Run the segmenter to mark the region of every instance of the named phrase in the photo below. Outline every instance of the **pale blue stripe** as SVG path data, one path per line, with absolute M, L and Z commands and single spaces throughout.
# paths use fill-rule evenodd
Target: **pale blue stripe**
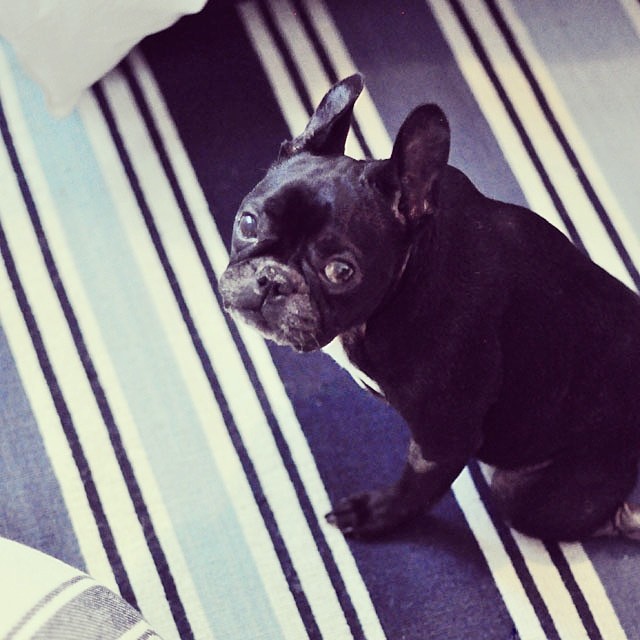
M 638 175 L 640 164 L 640 41 L 626 14 L 618 2 L 603 2 L 599 0 L 573 0 L 569 2 L 558 2 L 554 0 L 518 0 L 514 5 L 519 16 L 526 25 L 538 52 L 544 59 L 548 68 L 571 112 L 576 123 L 596 158 L 603 173 L 636 231 L 640 236 L 640 181 Z
M 39 90 L 20 73 L 11 57 L 22 106 L 58 209 L 69 246 L 131 410 L 189 567 L 215 634 L 221 637 L 279 637 L 280 631 L 229 498 L 213 461 L 183 380 L 177 373 L 177 366 L 132 254 L 79 116 L 75 113 L 61 121 L 53 120 L 46 110 Z M 135 209 L 130 215 L 141 215 Z

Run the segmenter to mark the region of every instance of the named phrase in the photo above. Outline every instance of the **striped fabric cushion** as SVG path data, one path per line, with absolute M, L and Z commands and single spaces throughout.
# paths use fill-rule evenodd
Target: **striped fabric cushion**
M 0 564 L 2 571 L 0 582 L 0 599 L 2 614 L 0 618 L 0 637 L 4 640 L 25 640 L 29 639 L 56 640 L 146 640 L 159 637 L 142 618 L 139 612 L 112 591 L 100 585 L 85 574 L 45 554 L 15 542 L 0 538 Z
M 323 520 L 333 500 L 396 480 L 409 443 L 407 429 L 395 412 L 357 387 L 325 354 L 300 355 L 266 343 L 246 326 L 236 326 L 221 309 L 216 280 L 225 267 L 233 217 L 239 202 L 274 158 L 282 141 L 301 131 L 313 106 L 335 79 L 362 70 L 369 88 L 356 107 L 356 124 L 347 149 L 355 157 L 386 157 L 400 122 L 417 102 L 441 103 L 453 129 L 452 160 L 488 195 L 534 208 L 625 284 L 639 289 L 640 5 L 636 0 L 567 2 L 551 0 L 428 0 L 349 2 L 342 0 L 211 0 L 202 12 L 149 39 L 80 100 L 77 110 L 61 121 L 50 117 L 38 88 L 28 80 L 8 45 L 0 48 L 0 534 L 46 552 L 83 571 L 131 604 L 165 639 L 442 639 L 621 640 L 640 637 L 640 552 L 623 541 L 590 540 L 576 545 L 549 544 L 511 532 L 495 511 L 486 480 L 488 470 L 472 461 L 430 515 L 377 544 L 346 540 Z

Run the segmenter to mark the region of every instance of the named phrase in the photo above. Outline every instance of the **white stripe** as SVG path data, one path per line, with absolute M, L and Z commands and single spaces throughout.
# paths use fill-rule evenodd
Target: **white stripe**
M 569 142 L 584 169 L 589 180 L 620 231 L 635 264 L 640 262 L 637 239 L 620 206 L 575 122 L 542 58 L 536 49 L 523 22 L 521 21 L 510 0 L 497 0 L 498 5 L 522 52 L 528 62 Z M 616 613 L 593 566 L 581 545 L 571 545 L 563 544 L 559 546 L 569 562 L 570 567 L 594 617 L 595 621 L 602 633 L 613 640 L 626 637 Z M 640 35 L 640 6 L 635 0 L 629 4 L 633 5 L 638 22 Z
M 240 324 L 238 330 L 254 365 L 273 412 L 284 435 L 299 473 L 328 544 L 335 559 L 354 607 L 357 612 L 366 637 L 370 640 L 385 637 L 369 595 L 350 550 L 342 534 L 325 524 L 324 516 L 332 507 L 319 473 L 315 461 L 286 391 L 264 341 L 256 332 Z M 136 74 L 152 110 L 164 144 L 169 153 L 179 183 L 193 217 L 209 258 L 218 277 L 222 274 L 228 263 L 228 255 L 194 171 L 156 84 L 142 58 L 136 55 L 132 58 Z
M 566 233 L 566 229 L 539 175 L 527 153 L 515 128 L 501 100 L 489 79 L 446 0 L 434 0 L 428 3 L 438 23 L 450 46 L 457 63 L 481 108 L 490 127 L 521 188 L 530 207 L 557 227 Z
M 598 628 L 605 640 L 626 640 L 627 636 L 624 630 L 601 581 L 590 559 L 586 553 L 583 546 L 579 544 L 562 543 L 559 546 L 567 561 L 575 579 L 583 594 Z
M 220 411 L 186 329 L 172 290 L 164 276 L 158 277 L 163 270 L 139 211 L 110 134 L 93 97 L 89 97 L 78 106 L 107 185 L 113 196 L 120 222 L 126 234 L 172 351 L 209 446 L 210 452 L 233 503 L 238 518 L 276 616 L 286 637 L 292 640 L 305 636 L 305 631 L 273 547 Z M 125 138 L 136 139 L 138 144 L 132 158 L 151 208 L 174 229 L 182 227 L 182 221 L 175 221 L 180 215 L 172 194 L 166 195 L 166 180 L 146 132 L 120 74 L 115 72 L 103 84 Z M 194 250 L 191 241 L 173 236 L 169 243 L 175 251 L 184 251 L 177 260 L 194 261 L 188 253 Z M 202 274 L 198 274 L 198 281 L 192 280 L 184 289 L 202 293 Z M 225 359 L 228 349 L 218 334 L 216 348 Z M 239 396 L 237 386 L 234 394 L 241 403 L 245 400 L 243 391 Z M 152 174 L 148 183 L 149 170 L 143 165 L 150 162 Z M 132 126 L 136 131 L 130 138 Z M 161 195 L 160 200 L 151 191 Z
M 326 91 L 323 87 L 328 87 L 331 83 L 316 55 L 296 12 L 289 0 L 269 0 L 278 30 L 285 41 L 296 63 L 306 89 L 315 108 L 320 103 Z M 352 130 L 350 130 L 346 142 L 345 153 L 356 159 L 364 159 L 364 153 Z
M 527 153 L 513 124 L 498 94 L 491 83 L 450 6 L 446 0 L 426 0 L 450 46 L 455 59 L 481 108 L 494 134 L 521 187 L 530 206 L 559 228 L 566 232 L 564 225 L 559 217 L 543 183 Z
M 257 6 L 253 1 L 238 3 L 238 10 L 253 46 L 260 56 L 273 61 L 273 63 L 267 71 L 267 77 L 274 93 L 277 97 L 279 102 L 289 104 L 290 108 L 284 116 L 290 131 L 296 135 L 302 132 L 309 118 L 308 114 L 295 88 L 291 84 L 280 82 L 281 78 L 286 77 L 286 68 L 279 55 L 277 46 L 272 38 Z
M 152 634 L 146 637 L 154 638 L 158 638 L 157 634 L 153 631 L 145 620 L 142 620 L 118 638 L 118 640 L 138 640 L 143 637 L 148 633 Z M 210 636 L 201 636 L 196 633 L 195 637 L 199 640 L 209 637 Z
M 591 257 L 611 273 L 630 287 L 635 286 L 618 252 L 580 182 L 574 169 L 565 154 L 535 96 L 529 83 L 509 50 L 508 46 L 483 3 L 463 2 L 467 15 L 478 35 L 495 71 L 519 116 L 522 123 L 561 200 L 579 232 L 582 240 Z M 482 106 L 482 97 L 475 93 L 476 97 Z
M 622 241 L 635 265 L 640 264 L 640 243 L 621 205 L 604 175 L 586 140 L 577 125 L 560 91 L 540 54 L 536 49 L 526 27 L 518 15 L 511 0 L 496 0 L 504 17 L 545 96 L 548 103 L 595 192 L 598 196 L 604 208 L 608 213 L 614 226 L 620 234 Z M 640 36 L 640 4 L 635 0 L 630 0 L 635 8 L 635 15 L 638 20 L 638 32 Z M 600 246 L 596 245 L 593 251 L 596 259 L 600 260 Z M 577 221 L 582 214 L 579 208 L 574 217 Z
M 511 532 L 530 572 L 533 580 L 545 603 L 550 615 L 561 638 L 569 640 L 588 640 L 589 636 L 579 615 L 572 598 L 566 587 L 558 570 L 549 555 L 544 545 L 540 540 L 524 536 L 515 530 Z
M 546 635 L 524 588 L 484 505 L 470 474 L 466 467 L 453 484 L 452 489 L 455 496 L 486 560 L 500 594 L 522 640 L 546 640 Z
M 358 70 L 323 0 L 302 0 L 325 51 L 337 72 L 339 77 L 346 77 L 353 74 Z M 392 148 L 392 142 L 366 86 L 357 101 L 354 110 L 354 115 L 359 124 L 367 129 L 366 141 L 374 158 L 386 158 L 390 156 Z
M 3 194 L 7 198 L 0 213 L 19 274 L 37 322 L 54 371 L 67 404 L 88 462 L 117 546 L 126 567 L 136 567 L 138 571 L 129 573 L 140 607 L 146 611 L 154 611 L 158 626 L 166 630 L 176 629 L 162 588 L 112 447 L 98 407 L 52 284 L 5 148 L 3 146 L 0 155 L 0 174 L 13 176 L 12 187 Z M 14 136 L 14 143 L 34 200 L 43 220 L 55 211 L 47 183 L 20 107 L 16 91 L 7 66 L 6 57 L 2 54 L 0 58 L 0 74 L 3 78 L 3 96 L 7 119 L 11 130 L 20 134 Z M 104 578 L 110 582 L 114 575 L 110 572 Z M 103 582 L 103 575 L 93 575 L 97 579 Z
M 280 457 L 275 440 L 266 420 L 259 401 L 227 326 L 224 316 L 213 295 L 204 295 L 210 286 L 179 209 L 140 116 L 136 113 L 126 85 L 117 74 L 111 74 L 104 87 L 111 104 L 117 105 L 115 115 L 125 142 L 135 140 L 136 144 L 127 147 L 143 192 L 155 219 L 160 235 L 166 240 L 165 247 L 202 341 L 207 351 L 232 415 L 254 466 L 296 571 L 322 634 L 327 637 L 341 637 L 348 634 L 348 626 L 299 503 L 295 490 Z
M 85 492 L 83 482 L 75 463 L 40 364 L 8 275 L 4 267 L 0 271 L 0 321 L 13 356 L 27 398 L 40 432 L 46 453 L 50 461 L 63 498 L 72 527 L 88 572 L 92 575 L 99 576 L 102 583 L 117 591 L 116 582 Z M 8 202 L 4 180 L 14 173 L 5 173 L 0 181 L 0 198 L 4 203 Z
M 541 541 L 523 535 L 516 531 L 511 531 L 514 539 L 523 556 L 526 565 L 547 607 L 560 636 L 571 640 L 589 637 L 569 592 L 566 588 L 559 572 Z M 562 549 L 566 556 L 571 570 L 578 584 L 585 593 L 606 595 L 597 575 L 593 569 L 589 570 L 585 566 L 573 565 L 572 559 L 591 564 L 579 543 L 562 545 Z M 611 624 L 614 634 L 618 628 L 623 635 L 618 637 L 625 638 L 609 602 L 607 607 L 601 604 L 595 608 L 599 611 L 610 610 L 614 617 L 603 620 L 605 625 Z M 480 468 L 488 484 L 493 471 L 488 465 L 481 464 Z M 595 581 L 595 585 L 579 581 L 586 576 Z M 602 628 L 608 630 L 607 625 Z

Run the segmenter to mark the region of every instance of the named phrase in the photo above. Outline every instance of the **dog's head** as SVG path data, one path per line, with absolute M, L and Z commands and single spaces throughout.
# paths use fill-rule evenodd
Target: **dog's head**
M 300 136 L 282 144 L 279 156 L 265 176 L 241 203 L 235 222 L 229 266 L 221 277 L 220 288 L 225 308 L 256 328 L 266 337 L 304 352 L 320 348 L 346 330 L 364 323 L 388 296 L 403 269 L 416 225 L 436 209 L 437 180 L 448 159 L 449 131 L 443 112 L 432 104 L 415 109 L 402 126 L 389 161 L 357 161 L 343 154 L 355 101 L 364 87 L 361 75 L 354 75 L 336 84 L 323 99 Z

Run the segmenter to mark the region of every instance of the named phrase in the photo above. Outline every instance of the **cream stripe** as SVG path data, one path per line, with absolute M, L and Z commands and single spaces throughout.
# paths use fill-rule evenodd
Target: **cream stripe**
M 295 10 L 289 0 L 270 0 L 269 3 L 273 11 L 277 26 L 295 60 L 306 89 L 314 106 L 319 104 L 325 93 L 324 87 L 330 86 L 330 81 L 317 57 Z M 345 153 L 356 159 L 364 159 L 364 152 L 351 129 L 346 142 Z
M 503 15 L 544 94 L 557 120 L 591 184 L 619 233 L 630 256 L 636 265 L 640 265 L 640 243 L 622 207 L 604 175 L 586 140 L 577 125 L 542 57 L 536 49 L 526 27 L 519 17 L 511 0 L 496 0 Z M 640 4 L 636 0 L 632 0 L 638 22 L 638 33 L 640 37 Z M 594 255 L 598 257 L 600 250 L 600 244 L 594 248 Z M 581 212 L 578 208 L 575 219 L 579 220 Z M 578 221 L 577 226 L 582 230 Z
M 254 1 L 238 3 L 239 14 L 255 49 L 261 57 L 272 60 L 272 64 L 266 71 L 269 82 L 279 102 L 289 104 L 290 108 L 284 116 L 290 131 L 295 135 L 302 132 L 308 120 L 308 114 L 294 87 L 287 83 L 281 83 L 279 78 L 286 77 L 286 68 L 280 57 L 276 44 L 270 34 Z
M 158 278 L 163 269 L 139 212 L 127 178 L 120 163 L 113 141 L 94 99 L 90 97 L 80 105 L 80 112 L 107 185 L 113 196 L 120 222 L 129 240 L 131 248 L 174 355 L 180 375 L 184 380 L 214 461 L 229 496 L 233 496 L 234 508 L 264 585 L 266 593 L 286 637 L 292 640 L 306 636 L 304 629 L 267 531 L 221 414 L 185 326 L 171 288 L 164 277 Z M 166 181 L 139 116 L 132 108 L 132 99 L 120 74 L 114 73 L 108 77 L 104 84 L 105 91 L 111 104 L 115 106 L 116 116 L 125 138 L 137 140 L 132 158 L 150 205 L 159 218 L 173 219 L 179 213 L 172 195 L 159 201 L 152 192 L 165 193 Z M 146 179 L 147 169 L 140 165 L 152 161 L 154 170 L 150 186 Z M 192 260 L 188 254 L 194 250 L 189 238 L 186 253 L 177 258 Z M 168 244 L 180 251 L 178 238 L 173 237 Z M 216 348 L 224 353 L 224 342 L 218 335 Z M 203 290 L 190 282 L 185 289 L 199 291 Z M 131 127 L 135 128 L 135 133 L 131 134 Z
M 346 77 L 356 72 L 357 68 L 323 0 L 302 0 L 327 54 L 340 77 Z M 366 86 L 354 107 L 354 115 L 356 119 L 367 131 L 366 142 L 375 158 L 386 158 L 390 156 L 392 148 L 392 142 L 381 118 Z
M 37 356 L 3 262 L 3 267 L 0 271 L 0 321 L 9 344 L 25 392 L 39 429 L 45 449 L 60 487 L 69 518 L 88 572 L 99 577 L 103 583 L 117 591 L 117 585 L 107 557 L 85 492 L 83 483 L 76 466 Z M 1 202 L 9 202 L 3 183 L 0 193 Z
M 591 183 L 620 231 L 632 258 L 636 264 L 640 264 L 640 256 L 637 239 L 627 220 L 622 209 L 608 184 L 570 112 L 544 61 L 535 47 L 524 24 L 519 18 L 511 0 L 497 0 L 500 9 L 545 95 L 557 119 Z M 572 571 L 600 630 L 613 640 L 626 637 L 616 613 L 593 566 L 581 545 L 563 544 L 560 547 L 568 561 Z M 639 18 L 638 31 L 640 35 L 640 5 L 634 1 L 635 15 Z
M 134 508 L 125 484 L 94 396 L 79 358 L 67 323 L 54 290 L 4 146 L 0 155 L 0 171 L 5 175 L 14 176 L 13 188 L 5 193 L 7 206 L 0 213 L 17 268 L 37 322 L 49 357 L 64 396 L 90 467 L 119 551 L 126 567 L 136 566 L 138 570 L 131 573 L 130 578 L 140 605 L 145 611 L 155 611 L 158 625 L 165 629 L 176 629 Z M 3 95 L 8 123 L 14 134 L 14 143 L 34 200 L 43 220 L 54 211 L 49 189 L 19 104 L 16 91 L 8 73 L 3 73 Z M 102 582 L 114 580 L 110 571 L 107 576 L 93 575 Z M 6 58 L 0 54 L 0 62 L 6 71 Z
M 522 640 L 546 640 L 546 635 L 524 588 L 484 505 L 470 474 L 466 467 L 453 484 L 452 489 L 455 497 L 462 509 L 468 524 L 475 537 L 486 560 L 499 592 Z
M 589 636 L 578 613 L 570 594 L 567 590 L 558 570 L 541 541 L 523 535 L 516 531 L 512 530 L 512 534 L 535 584 L 545 604 L 561 638 L 567 638 L 567 640 L 588 640 Z M 489 484 L 492 469 L 486 465 L 480 465 L 486 480 Z
M 293 458 L 329 546 L 338 566 L 353 604 L 358 614 L 368 640 L 385 637 L 369 595 L 350 550 L 343 536 L 332 527 L 325 524 L 324 515 L 330 510 L 331 505 L 308 444 L 280 377 L 263 339 L 254 331 L 239 323 L 238 330 L 250 356 L 274 414 L 284 434 Z M 222 274 L 228 263 L 228 256 L 194 171 L 156 84 L 141 56 L 135 55 L 132 59 L 138 77 L 154 115 L 164 143 L 169 153 L 175 171 L 209 258 L 218 277 Z
M 159 638 L 159 636 L 153 631 L 144 619 L 118 638 L 118 640 L 140 640 L 140 638 Z M 208 636 L 201 636 L 196 633 L 195 636 L 197 640 L 202 640 Z
M 635 286 L 603 224 L 578 179 L 576 174 L 548 122 L 530 86 L 483 3 L 463 1 L 469 18 L 480 38 L 490 60 L 521 120 L 522 124 L 547 171 L 550 179 L 580 233 L 583 242 L 591 257 L 611 273 L 629 286 Z M 482 96 L 476 93 L 477 97 L 482 105 Z
M 448 3 L 444 0 L 433 0 L 428 3 L 440 27 L 450 46 L 457 63 L 479 104 L 481 109 L 531 208 L 566 233 L 566 229 L 555 208 L 539 175 L 525 150 L 504 106 L 476 56 Z
M 152 141 L 145 133 L 143 121 L 133 109 L 133 102 L 127 94 L 126 86 L 115 73 L 105 87 L 110 102 L 117 105 L 116 118 L 125 141 L 135 140 L 128 150 L 147 202 L 154 213 L 159 233 L 165 240 L 165 247 L 200 336 L 211 360 L 215 372 L 248 453 L 251 458 L 272 511 L 321 632 L 327 637 L 344 637 L 348 632 L 347 624 L 302 511 L 293 486 L 281 458 L 257 396 L 229 331 L 224 317 L 213 295 L 202 295 L 203 291 L 210 290 L 207 277 L 182 219 L 181 213 L 155 154 Z
M 348 546 L 342 535 L 324 523 L 324 515 L 330 510 L 331 505 L 306 439 L 282 382 L 264 341 L 256 332 L 240 324 L 238 330 L 250 356 L 275 416 L 289 446 L 293 458 L 330 548 L 339 568 L 355 609 L 358 613 L 367 639 L 384 638 L 376 613 Z M 137 75 L 144 89 L 148 102 L 152 107 L 165 145 L 170 153 L 174 168 L 210 260 L 218 278 L 228 264 L 228 256 L 193 169 L 153 78 L 141 57 L 136 57 L 134 61 Z

